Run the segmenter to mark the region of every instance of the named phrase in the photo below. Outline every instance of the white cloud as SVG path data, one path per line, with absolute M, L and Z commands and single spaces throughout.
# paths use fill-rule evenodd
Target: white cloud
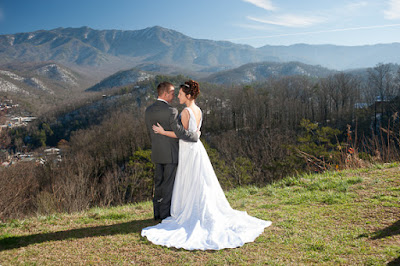
M 273 11 L 277 9 L 275 8 L 270 0 L 242 0 L 242 1 L 250 3 L 256 6 L 264 9 L 269 11 Z
M 269 19 L 263 19 L 257 18 L 250 16 L 246 17 L 250 20 L 255 21 L 260 23 L 269 24 L 288 27 L 305 27 L 317 24 L 322 22 L 325 20 L 322 18 L 318 17 L 302 16 L 294 15 L 286 14 L 288 15 L 283 15 L 275 16 Z
M 368 6 L 368 3 L 365 1 L 359 1 L 361 2 L 356 2 L 347 4 L 344 9 L 350 11 L 348 10 L 352 11 Z
M 389 0 L 389 5 L 388 9 L 384 11 L 384 15 L 385 19 L 393 20 L 396 19 L 400 19 L 400 0 Z
M 264 30 L 262 31 L 268 30 L 272 30 L 272 27 L 271 27 L 267 25 L 263 25 L 257 24 L 258 25 L 250 24 L 236 24 L 235 26 L 242 28 L 248 29 L 259 30 Z
M 267 38 L 282 37 L 291 36 L 308 35 L 312 35 L 324 33 L 341 32 L 349 31 L 366 30 L 381 28 L 398 27 L 400 27 L 400 24 L 390 24 L 388 25 L 379 25 L 360 27 L 347 28 L 335 29 L 318 31 L 302 32 L 283 34 L 272 35 L 260 36 L 253 36 L 249 37 L 237 38 L 227 39 L 227 41 L 237 41 L 241 40 L 260 39 Z

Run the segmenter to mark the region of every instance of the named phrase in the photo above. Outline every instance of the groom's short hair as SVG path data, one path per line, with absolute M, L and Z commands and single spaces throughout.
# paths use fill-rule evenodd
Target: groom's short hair
M 158 96 L 161 96 L 164 92 L 168 92 L 168 91 L 171 86 L 174 87 L 172 83 L 168 82 L 163 82 L 159 84 L 157 88 Z

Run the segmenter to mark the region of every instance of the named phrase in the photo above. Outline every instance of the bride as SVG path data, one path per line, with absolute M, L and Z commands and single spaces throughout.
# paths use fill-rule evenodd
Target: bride
M 271 222 L 258 219 L 250 216 L 245 212 L 232 209 L 223 192 L 204 147 L 201 141 L 188 142 L 179 139 L 179 161 L 173 190 L 171 206 L 171 216 L 166 218 L 159 224 L 142 229 L 141 235 L 146 237 L 154 244 L 190 250 L 198 249 L 203 250 L 215 250 L 239 247 L 248 242 L 252 242 L 263 232 L 266 227 L 270 226 Z M 178 97 L 180 104 L 185 104 L 186 108 L 181 112 L 181 121 L 186 130 L 195 131 L 200 129 L 202 121 L 202 111 L 194 102 L 200 92 L 198 83 L 191 80 L 181 85 Z M 154 133 L 176 138 L 174 131 L 165 131 L 159 124 L 153 126 Z

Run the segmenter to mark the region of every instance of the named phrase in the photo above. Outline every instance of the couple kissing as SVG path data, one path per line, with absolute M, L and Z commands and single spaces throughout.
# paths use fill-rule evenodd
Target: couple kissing
M 140 234 L 154 244 L 190 250 L 215 250 L 240 247 L 248 242 L 252 242 L 272 223 L 250 216 L 245 212 L 232 209 L 223 192 L 202 142 L 199 139 L 201 126 L 203 118 L 201 109 L 196 105 L 196 99 L 200 92 L 199 84 L 195 81 L 190 80 L 179 86 L 179 103 L 186 106 L 179 116 L 177 109 L 170 105 L 175 95 L 175 86 L 168 82 L 162 82 L 157 86 L 158 100 L 146 109 L 145 116 L 146 125 L 150 134 L 152 145 L 152 160 L 155 166 L 153 207 L 155 220 L 163 220 L 159 224 L 144 228 Z

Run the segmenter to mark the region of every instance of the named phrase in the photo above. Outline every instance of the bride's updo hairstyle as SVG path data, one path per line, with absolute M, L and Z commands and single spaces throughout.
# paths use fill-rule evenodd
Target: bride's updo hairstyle
M 187 81 L 179 87 L 183 90 L 182 91 L 187 95 L 190 95 L 192 99 L 196 99 L 200 92 L 199 85 L 196 81 L 192 80 L 188 80 L 190 81 Z

